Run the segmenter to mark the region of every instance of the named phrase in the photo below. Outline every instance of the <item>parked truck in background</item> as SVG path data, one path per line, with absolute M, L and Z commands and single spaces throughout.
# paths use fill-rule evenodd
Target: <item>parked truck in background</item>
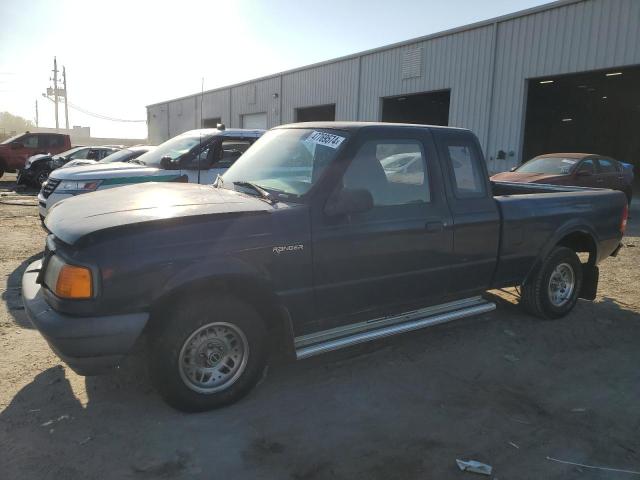
M 0 178 L 6 172 L 13 172 L 23 169 L 28 158 L 37 154 L 57 154 L 71 149 L 71 141 L 69 135 L 54 133 L 37 133 L 25 132 L 25 133 L 9 138 L 0 143 Z
M 62 359 L 80 374 L 95 374 L 116 366 L 140 339 L 146 339 L 151 376 L 159 392 L 174 407 L 188 411 L 206 410 L 230 403 L 247 394 L 263 375 L 269 348 L 277 348 L 299 359 L 383 337 L 491 311 L 496 305 L 482 296 L 488 289 L 520 286 L 522 306 L 539 318 L 556 319 L 570 313 L 579 298 L 595 299 L 599 263 L 619 251 L 628 213 L 623 192 L 572 187 L 490 182 L 480 146 L 473 133 L 462 129 L 376 123 L 299 123 L 270 130 L 212 185 L 151 183 L 97 192 L 65 200 L 52 208 L 45 221 L 49 231 L 44 258 L 28 266 L 21 282 L 26 313 Z

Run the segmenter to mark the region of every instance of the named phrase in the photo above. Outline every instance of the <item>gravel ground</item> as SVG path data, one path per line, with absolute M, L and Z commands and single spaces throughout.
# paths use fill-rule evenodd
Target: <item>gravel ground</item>
M 64 366 L 26 319 L 20 299 L 20 279 L 26 265 L 41 252 L 45 236 L 39 225 L 34 192 L 12 193 L 14 177 L 7 175 L 0 180 L 0 295 L 0 477 L 10 479 L 174 478 L 309 479 L 412 479 L 475 478 L 456 469 L 455 458 L 475 459 L 493 465 L 495 479 L 624 479 L 634 475 L 572 466 L 551 461 L 547 457 L 585 464 L 640 471 L 640 294 L 640 204 L 634 204 L 625 248 L 618 257 L 602 263 L 598 300 L 580 303 L 571 315 L 561 321 L 543 322 L 521 313 L 512 294 L 496 292 L 497 312 L 294 363 L 274 362 L 265 381 L 243 401 L 226 409 L 195 415 L 180 414 L 166 406 L 148 383 L 142 363 L 135 357 L 114 375 L 82 378 Z

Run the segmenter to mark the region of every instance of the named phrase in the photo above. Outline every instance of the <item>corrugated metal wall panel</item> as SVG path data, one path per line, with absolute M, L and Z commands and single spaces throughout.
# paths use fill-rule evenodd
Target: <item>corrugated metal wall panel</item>
M 203 113 L 202 118 L 220 118 L 223 124 L 230 126 L 231 119 L 230 106 L 230 96 L 229 89 L 224 89 L 211 92 L 205 92 L 202 104 L 202 109 Z M 199 117 L 199 108 L 198 107 L 196 114 Z M 198 117 L 196 120 L 199 125 L 199 118 Z M 195 98 L 199 98 L 198 94 Z
M 449 125 L 469 128 L 478 134 L 481 141 L 486 137 L 490 91 L 493 25 L 479 28 L 426 41 L 416 45 L 404 46 L 364 56 L 362 62 L 360 102 L 360 120 L 381 120 L 381 98 L 400 95 L 451 89 L 451 99 L 449 121 Z M 407 51 L 413 50 L 416 46 L 420 46 L 422 51 L 422 71 L 420 77 L 402 79 L 402 61 Z
M 295 108 L 304 107 L 329 104 L 336 104 L 336 120 L 357 120 L 358 59 L 351 59 L 319 67 L 282 75 L 282 123 L 290 123 L 295 121 Z
M 260 113 L 267 113 L 267 126 L 270 128 L 280 124 L 279 107 L 280 102 L 279 97 L 274 98 L 274 94 L 280 95 L 280 77 L 274 77 L 260 81 L 247 84 L 232 88 L 232 115 L 230 127 L 241 127 L 241 116 L 245 114 Z
M 196 127 L 195 122 L 196 114 L 194 97 L 189 97 L 180 100 L 174 101 L 168 103 L 169 127 L 168 126 L 169 137 L 175 136 L 186 131 L 194 129 Z
M 169 134 L 168 131 L 168 109 L 166 104 L 159 104 L 147 108 L 148 116 L 148 140 L 150 144 L 155 145 L 161 143 L 167 139 Z
M 526 101 L 527 79 L 640 64 L 640 0 L 587 0 L 580 3 L 576 3 L 513 19 L 499 24 L 498 33 L 494 103 L 487 153 L 490 170 L 495 171 L 505 170 L 517 164 L 520 160 Z M 497 150 L 513 151 L 515 155 L 505 160 L 494 160 Z

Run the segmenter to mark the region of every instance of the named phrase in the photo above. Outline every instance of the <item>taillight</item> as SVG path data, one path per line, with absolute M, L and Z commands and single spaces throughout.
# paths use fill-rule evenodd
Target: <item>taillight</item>
M 629 207 L 627 203 L 625 203 L 623 210 L 622 218 L 620 226 L 620 230 L 622 234 L 624 234 L 627 226 L 629 211 Z

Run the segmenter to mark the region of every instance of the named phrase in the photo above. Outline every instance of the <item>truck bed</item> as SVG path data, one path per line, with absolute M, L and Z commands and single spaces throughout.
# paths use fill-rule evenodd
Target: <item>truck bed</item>
M 565 235 L 577 225 L 581 225 L 580 231 L 593 238 L 593 244 L 589 245 L 596 255 L 591 260 L 595 265 L 613 253 L 620 242 L 620 214 L 626 202 L 626 196 L 621 192 L 611 190 L 564 186 L 500 182 L 491 181 L 491 188 L 502 220 L 501 226 L 498 261 L 492 286 L 497 287 L 517 284 L 535 267 L 536 259 L 545 258 L 552 247 L 562 240 Z

